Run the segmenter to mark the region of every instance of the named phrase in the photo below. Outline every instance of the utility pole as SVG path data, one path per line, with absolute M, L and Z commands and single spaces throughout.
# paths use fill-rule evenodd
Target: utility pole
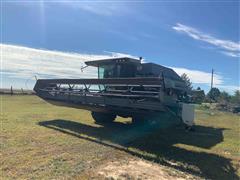
M 213 81 L 214 69 L 212 69 L 211 82 L 211 90 L 213 87 Z
M 13 90 L 12 85 L 10 91 L 12 97 L 13 94 Z

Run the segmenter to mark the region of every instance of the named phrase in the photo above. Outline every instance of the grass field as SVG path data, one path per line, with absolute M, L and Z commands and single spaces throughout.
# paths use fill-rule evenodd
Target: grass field
M 106 125 L 95 124 L 91 117 L 89 112 L 77 109 L 53 106 L 47 103 L 35 96 L 9 96 L 5 95 L 1 96 L 2 102 L 0 141 L 1 148 L 0 155 L 1 167 L 0 171 L 2 179 L 55 179 L 76 178 L 80 179 L 101 178 L 96 173 L 99 166 L 103 166 L 115 161 L 125 160 L 133 158 L 155 163 L 159 166 L 164 167 L 168 173 L 185 178 L 185 174 L 192 174 L 192 178 L 217 179 L 239 179 L 240 173 L 239 167 L 240 155 L 239 157 L 240 137 L 239 131 L 240 125 L 240 121 L 239 116 L 228 113 L 213 111 L 206 109 L 197 108 L 196 113 L 196 126 L 194 132 L 185 132 L 183 127 L 176 126 L 163 129 L 144 124 L 138 125 L 131 125 L 130 119 L 118 118 L 116 122 Z

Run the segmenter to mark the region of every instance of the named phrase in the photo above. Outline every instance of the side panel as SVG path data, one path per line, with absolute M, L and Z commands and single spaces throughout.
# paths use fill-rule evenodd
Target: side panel
M 193 126 L 194 124 L 194 105 L 192 104 L 188 104 L 182 103 L 182 119 L 185 124 L 189 126 Z

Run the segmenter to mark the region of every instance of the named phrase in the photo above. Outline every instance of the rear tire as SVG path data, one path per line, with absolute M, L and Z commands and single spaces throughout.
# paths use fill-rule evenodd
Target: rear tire
M 109 123 L 114 121 L 116 117 L 116 115 L 111 113 L 94 112 L 93 112 L 91 114 L 93 118 L 95 121 L 95 122 L 100 123 Z

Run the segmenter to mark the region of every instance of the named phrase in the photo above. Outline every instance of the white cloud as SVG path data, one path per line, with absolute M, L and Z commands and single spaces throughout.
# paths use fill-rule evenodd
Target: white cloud
M 124 53 L 111 52 L 105 51 L 111 55 L 84 54 L 65 52 L 45 50 L 41 49 L 37 49 L 20 46 L 1 44 L 0 46 L 2 50 L 2 74 L 7 78 L 16 79 L 14 80 L 20 79 L 25 81 L 35 75 L 39 78 L 97 78 L 97 70 L 93 67 L 89 67 L 85 69 L 81 73 L 81 67 L 85 66 L 84 62 L 90 60 L 102 59 L 106 58 L 115 57 L 126 57 L 139 58 L 134 56 Z M 171 67 L 180 75 L 186 73 L 190 78 L 193 83 L 208 85 L 211 79 L 211 73 L 195 70 L 185 68 L 175 67 Z M 215 74 L 214 79 L 214 84 L 226 89 L 226 88 L 230 89 L 231 87 L 224 86 L 223 77 L 219 75 Z
M 222 53 L 228 56 L 233 57 L 240 57 L 240 53 L 238 52 L 230 52 L 222 51 Z
M 85 66 L 85 61 L 102 59 L 114 57 L 128 57 L 135 58 L 137 57 L 124 53 L 111 52 L 105 51 L 109 54 L 106 55 L 102 54 L 84 54 L 68 52 L 54 51 L 41 49 L 37 49 L 14 45 L 0 44 L 0 48 L 2 49 L 2 74 L 7 76 L 13 78 L 27 79 L 35 75 L 39 78 L 86 78 L 96 77 L 97 76 L 95 67 L 89 67 L 85 69 L 81 73 L 81 67 Z
M 211 73 L 202 71 L 194 70 L 190 70 L 185 68 L 173 67 L 169 67 L 171 68 L 180 75 L 181 75 L 184 73 L 186 73 L 192 82 L 198 86 L 202 84 L 202 85 L 206 85 L 210 87 L 211 77 Z M 234 85 L 226 85 L 224 84 L 224 80 L 222 76 L 218 74 L 214 74 L 214 81 L 213 85 L 218 88 L 222 91 L 225 91 L 233 95 L 236 90 L 240 90 L 240 86 Z
M 128 6 L 124 5 L 123 3 L 117 2 L 114 3 L 109 1 L 110 2 L 100 2 L 102 1 L 96 2 L 98 1 L 91 2 L 71 1 L 70 2 L 66 1 L 61 2 L 61 0 L 59 3 L 72 8 L 75 9 L 77 9 L 88 12 L 93 14 L 105 16 L 111 16 L 115 15 L 120 16 L 128 12 Z
M 230 85 L 217 85 L 216 87 L 222 90 L 223 91 L 229 92 L 229 93 L 233 94 L 236 90 L 240 90 L 240 86 Z
M 74 53 L 68 53 L 62 52 L 37 49 L 19 46 L 1 44 L 2 54 L 2 61 L 3 59 L 2 68 L 2 73 L 6 75 L 11 78 L 15 78 L 26 79 L 30 78 L 32 76 L 36 75 L 40 78 L 45 78 L 49 77 L 56 78 L 77 78 L 92 77 L 96 77 L 95 72 L 95 67 L 90 67 L 86 69 L 83 74 L 81 71 L 81 67 L 85 65 L 84 62 L 88 60 L 108 58 L 111 56 L 101 55 L 80 54 Z
M 103 52 L 111 54 L 112 57 L 127 57 L 136 59 L 140 59 L 140 57 L 128 54 L 124 53 L 115 52 L 109 51 L 105 51 Z M 142 63 L 146 63 L 147 61 L 142 57 L 141 61 Z
M 112 57 L 126 57 L 138 59 L 139 57 L 124 53 L 116 52 L 109 51 L 105 51 L 103 52 L 111 54 Z
M 198 84 L 210 84 L 211 80 L 211 73 L 202 71 L 186 69 L 186 68 L 173 67 L 169 67 L 171 68 L 175 71 L 180 75 L 183 75 L 181 74 L 186 73 L 192 82 Z M 217 85 L 223 84 L 223 77 L 219 75 L 215 74 L 214 77 L 214 84 Z
M 224 51 L 222 53 L 228 56 L 235 57 L 240 57 L 240 43 L 235 42 L 230 40 L 225 40 L 219 39 L 208 34 L 202 32 L 192 27 L 177 23 L 176 25 L 172 27 L 175 30 L 186 34 L 192 38 L 196 40 L 202 41 L 212 45 Z

